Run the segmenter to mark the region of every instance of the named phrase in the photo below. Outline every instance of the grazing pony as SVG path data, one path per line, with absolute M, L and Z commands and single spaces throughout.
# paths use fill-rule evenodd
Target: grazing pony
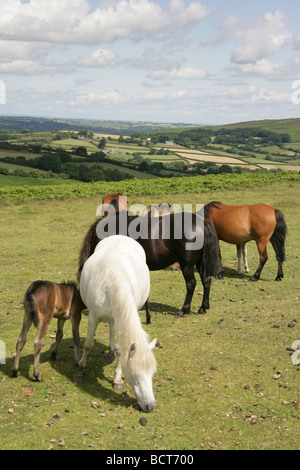
M 196 266 L 202 282 L 204 290 L 202 304 L 197 313 L 204 314 L 209 307 L 209 298 L 211 282 L 211 276 L 216 275 L 219 267 L 219 253 L 217 236 L 213 224 L 208 220 L 195 214 L 176 213 L 158 217 L 147 217 L 131 216 L 120 212 L 115 215 L 115 233 L 119 234 L 124 225 L 121 220 L 125 214 L 126 230 L 122 235 L 131 236 L 131 224 L 147 224 L 147 238 L 137 237 L 137 242 L 145 249 L 147 266 L 151 271 L 163 269 L 178 261 L 186 284 L 186 297 L 178 316 L 182 316 L 186 313 L 189 313 L 192 299 L 196 284 L 194 272 L 194 266 Z M 99 241 L 97 226 L 104 222 L 109 224 L 109 216 L 107 219 L 97 220 L 90 227 L 83 241 L 79 257 L 79 267 L 76 278 L 80 280 L 81 272 L 85 262 L 93 253 Z M 193 241 L 202 239 L 203 243 L 201 247 L 193 246 Z M 169 227 L 168 237 L 163 236 L 164 227 Z M 146 321 L 150 323 L 150 317 Z M 179 231 L 181 235 L 177 236 Z
M 12 371 L 12 377 L 18 377 L 20 354 L 26 342 L 28 332 L 32 324 L 39 328 L 38 333 L 34 342 L 34 370 L 33 374 L 37 381 L 41 382 L 41 375 L 39 371 L 39 362 L 41 350 L 44 344 L 43 342 L 48 330 L 49 325 L 53 317 L 58 319 L 57 326 L 56 342 L 51 352 L 51 360 L 55 360 L 57 352 L 58 346 L 63 336 L 63 328 L 66 320 L 70 319 L 72 324 L 72 328 L 75 351 L 75 360 L 77 364 L 80 358 L 79 349 L 80 342 L 79 331 L 79 327 L 81 319 L 81 311 L 86 308 L 81 299 L 79 292 L 74 283 L 66 283 L 58 284 L 48 281 L 43 281 L 39 280 L 32 283 L 28 288 L 24 297 L 24 319 L 21 333 L 17 341 L 15 362 Z
M 126 236 L 115 235 L 102 240 L 96 247 L 95 251 L 84 264 L 80 280 L 80 293 L 89 311 L 88 320 L 88 331 L 83 354 L 74 377 L 74 382 L 80 383 L 86 363 L 89 352 L 93 346 L 95 332 L 99 322 L 109 322 L 110 328 L 110 339 L 109 352 L 112 356 L 115 350 L 117 357 L 114 385 L 114 389 L 122 389 L 122 366 L 124 372 L 125 380 L 132 386 L 138 404 L 143 411 L 152 411 L 155 406 L 155 398 L 153 393 L 152 378 L 156 370 L 156 362 L 152 350 L 156 343 L 156 338 L 150 345 L 146 333 L 142 327 L 139 316 L 138 311 L 145 303 L 148 297 L 150 289 L 150 276 L 143 248 L 134 240 Z M 117 346 L 114 341 L 114 328 L 117 334 Z
M 279 210 L 265 204 L 259 204 L 239 206 L 231 206 L 214 201 L 205 206 L 205 215 L 210 218 L 216 230 L 219 239 L 229 243 L 237 245 L 238 249 L 239 269 L 240 267 L 240 253 L 243 249 L 243 245 L 252 240 L 255 240 L 259 254 L 260 262 L 256 271 L 253 276 L 248 279 L 251 281 L 257 281 L 260 277 L 261 272 L 268 258 L 266 246 L 269 240 L 274 249 L 278 263 L 278 271 L 275 280 L 278 281 L 282 280 L 283 274 L 282 264 L 285 259 L 285 240 L 287 232 L 287 228 L 283 213 Z M 222 277 L 224 271 L 220 262 L 220 277 Z

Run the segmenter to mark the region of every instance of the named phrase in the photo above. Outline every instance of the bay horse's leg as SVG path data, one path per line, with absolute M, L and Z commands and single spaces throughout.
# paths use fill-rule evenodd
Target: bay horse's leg
M 243 258 L 244 268 L 246 273 L 249 273 L 249 270 L 247 258 L 247 245 L 245 242 L 242 246 L 242 250 Z
M 224 266 L 223 268 L 221 253 L 220 249 L 219 240 L 218 241 L 219 258 L 219 268 L 218 279 L 222 280 L 224 276 Z
M 58 347 L 60 342 L 63 337 L 63 328 L 66 320 L 64 319 L 58 319 L 57 324 L 56 342 L 55 343 L 51 351 L 51 360 L 55 362 L 56 358 Z
M 199 314 L 205 314 L 206 310 L 210 308 L 209 301 L 210 290 L 211 284 L 211 277 L 206 275 L 205 273 L 205 269 L 200 261 L 196 264 L 196 266 L 198 271 L 202 282 L 203 288 L 203 297 L 202 304 L 198 311 Z
M 80 340 L 79 327 L 81 319 L 81 311 L 76 311 L 71 317 L 72 331 L 74 346 L 75 364 L 78 365 L 80 358 Z
M 17 341 L 16 350 L 16 354 L 13 368 L 12 369 L 12 377 L 18 377 L 19 364 L 20 356 L 22 350 L 26 342 L 28 332 L 32 324 L 32 320 L 31 320 L 26 312 L 24 316 L 23 326 L 20 334 Z
M 260 262 L 258 267 L 256 271 L 253 276 L 249 278 L 249 281 L 257 281 L 260 277 L 261 272 L 268 258 L 266 246 L 267 246 L 268 239 L 259 239 L 261 240 L 256 240 L 257 247 L 259 252 Z
M 40 352 L 44 345 L 44 339 L 47 333 L 51 318 L 46 320 L 43 318 L 44 319 L 40 320 L 40 325 L 39 330 L 34 342 L 34 370 L 33 374 L 35 378 L 38 382 L 42 382 L 41 376 L 39 370 Z
M 278 262 L 278 268 L 277 277 L 276 275 L 275 281 L 281 281 L 283 278 L 284 277 L 283 272 L 283 262 L 278 259 L 276 251 L 276 243 L 274 239 L 272 237 L 270 240 L 276 254 L 276 255 Z
M 192 299 L 196 284 L 196 280 L 194 274 L 194 265 L 186 265 L 180 264 L 183 275 L 185 280 L 186 286 L 187 291 L 185 300 L 183 305 L 181 309 L 177 315 L 182 318 L 185 314 L 190 312 L 190 308 Z
M 244 268 L 247 273 L 249 272 L 249 270 L 247 260 L 247 248 L 245 242 L 244 244 L 236 245 L 237 250 L 238 266 L 238 272 L 241 276 L 243 275 L 242 264 L 242 255 L 243 257 Z
M 243 245 L 236 245 L 237 252 L 238 264 L 238 272 L 241 276 L 243 274 L 242 269 L 242 265 L 241 261 L 242 255 L 242 249 Z

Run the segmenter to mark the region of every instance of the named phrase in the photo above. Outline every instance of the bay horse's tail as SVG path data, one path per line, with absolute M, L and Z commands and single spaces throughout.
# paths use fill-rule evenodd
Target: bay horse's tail
M 218 240 L 215 228 L 213 224 L 206 217 L 204 220 L 204 234 L 203 257 L 203 262 L 205 269 L 206 275 L 210 276 L 214 276 L 218 274 L 219 270 L 219 258 L 220 254 L 219 253 Z
M 278 262 L 282 262 L 285 261 L 285 241 L 287 233 L 287 226 L 283 214 L 280 210 L 276 209 L 275 210 L 276 225 L 275 230 L 271 238 L 272 243 L 276 254 L 276 258 Z
M 39 323 L 39 320 L 37 306 L 34 298 L 32 290 L 28 290 L 25 295 L 24 298 L 24 302 L 23 300 L 25 310 L 30 320 L 33 321 L 35 327 L 38 327 Z

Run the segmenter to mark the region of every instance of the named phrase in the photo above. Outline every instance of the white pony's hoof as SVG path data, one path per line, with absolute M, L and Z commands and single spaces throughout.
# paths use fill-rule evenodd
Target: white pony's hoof
M 119 380 L 115 381 L 114 380 L 113 387 L 114 391 L 122 391 L 124 388 L 124 382 Z

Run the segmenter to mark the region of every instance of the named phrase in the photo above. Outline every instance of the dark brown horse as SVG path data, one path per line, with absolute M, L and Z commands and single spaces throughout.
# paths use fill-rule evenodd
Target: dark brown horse
M 225 205 L 219 202 L 214 201 L 205 206 L 205 214 L 211 221 L 214 225 L 219 239 L 231 244 L 235 244 L 240 246 L 252 240 L 255 240 L 259 254 L 260 261 L 257 269 L 253 276 L 248 279 L 251 281 L 255 281 L 259 279 L 263 268 L 268 258 L 266 244 L 270 241 L 274 249 L 278 263 L 278 272 L 275 280 L 278 281 L 282 280 L 283 274 L 282 264 L 285 259 L 285 240 L 287 232 L 287 228 L 283 213 L 279 210 L 265 204 L 261 204 L 238 206 Z M 220 267 L 220 275 L 222 278 L 223 269 L 222 264 Z
M 172 205 L 168 204 L 153 204 L 144 208 L 140 215 L 143 216 L 147 216 L 156 217 L 163 216 L 169 214 L 173 214 L 174 212 Z M 176 263 L 172 264 L 171 269 L 174 271 L 180 270 L 180 266 L 178 262 L 174 262 Z
M 39 328 L 38 333 L 34 342 L 34 372 L 33 374 L 37 381 L 41 381 L 41 376 L 39 370 L 39 360 L 41 350 L 44 344 L 43 342 L 48 330 L 49 325 L 53 317 L 58 319 L 57 328 L 56 341 L 51 353 L 51 359 L 55 360 L 58 346 L 63 336 L 63 329 L 65 321 L 70 318 L 72 325 L 73 337 L 75 349 L 75 360 L 77 364 L 80 358 L 79 351 L 80 338 L 79 335 L 79 326 L 81 319 L 81 311 L 86 308 L 81 299 L 79 292 L 74 283 L 58 284 L 47 281 L 35 281 L 30 285 L 25 294 L 24 299 L 24 318 L 22 331 L 17 341 L 15 362 L 12 371 L 12 377 L 18 377 L 20 354 L 26 342 L 27 334 L 32 324 Z
M 194 272 L 194 265 L 198 269 L 204 289 L 203 302 L 197 313 L 205 313 L 209 306 L 209 297 L 211 281 L 211 276 L 217 274 L 219 253 L 217 235 L 211 222 L 202 218 L 194 214 L 177 213 L 158 217 L 146 217 L 132 216 L 127 213 L 115 213 L 113 221 L 115 225 L 115 233 L 124 235 L 131 236 L 132 225 L 146 224 L 148 237 L 135 237 L 145 251 L 147 264 L 150 270 L 161 270 L 178 261 L 184 277 L 187 291 L 185 301 L 178 315 L 182 316 L 189 312 L 196 283 Z M 79 266 L 77 277 L 79 281 L 84 263 L 91 255 L 102 236 L 98 237 L 99 233 L 99 224 L 110 224 L 110 216 L 101 220 L 96 220 L 92 225 L 84 238 L 79 258 Z M 202 245 L 198 247 L 190 245 L 197 239 L 202 239 Z M 125 231 L 120 230 L 122 219 L 126 221 Z M 169 227 L 168 237 L 163 236 L 164 227 Z M 147 323 L 150 323 L 150 314 L 148 310 L 147 315 Z M 177 228 L 182 234 L 179 239 Z

